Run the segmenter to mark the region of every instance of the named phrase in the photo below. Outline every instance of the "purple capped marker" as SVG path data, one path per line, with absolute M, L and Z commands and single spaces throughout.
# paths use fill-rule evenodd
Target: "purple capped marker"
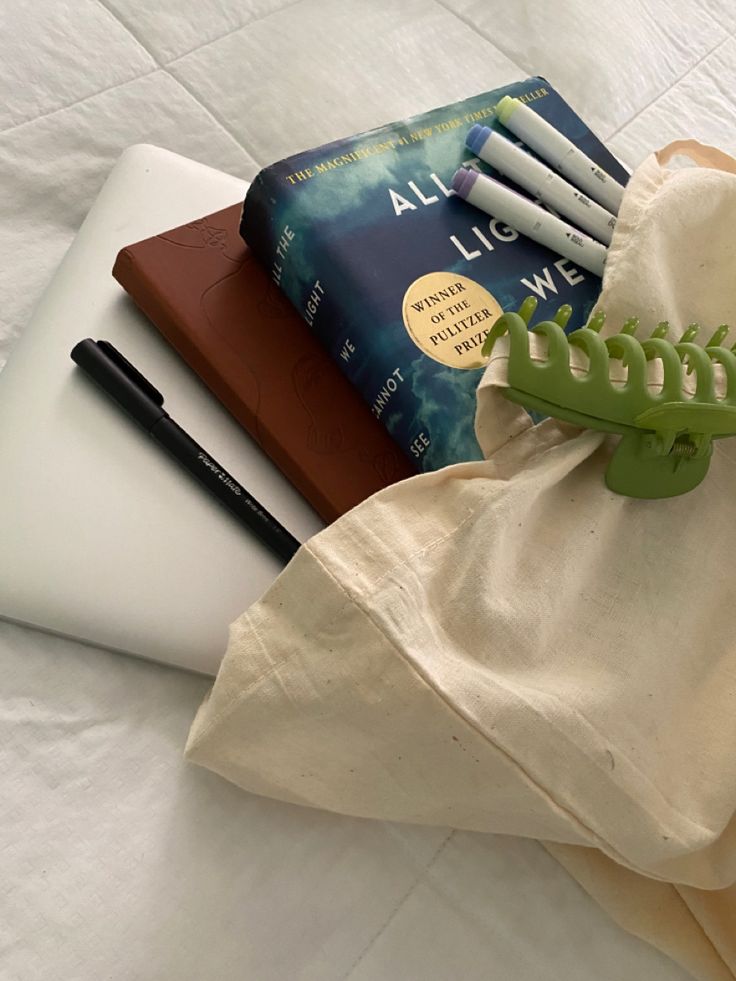
M 461 197 L 466 200 L 479 173 L 471 169 L 461 168 L 454 174 L 452 182 L 452 189 Z
M 542 201 L 599 242 L 610 244 L 616 220 L 613 215 L 544 164 L 511 141 L 489 127 L 475 124 L 466 135 L 466 145 L 482 160 L 536 198 Z
M 512 228 L 598 276 L 602 276 L 607 251 L 604 245 L 553 215 L 527 198 L 486 175 L 467 168 L 462 168 L 453 175 L 452 188 L 459 197 Z

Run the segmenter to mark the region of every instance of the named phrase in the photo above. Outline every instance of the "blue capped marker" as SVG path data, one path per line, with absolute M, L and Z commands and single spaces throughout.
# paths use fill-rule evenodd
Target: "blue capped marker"
M 466 136 L 466 145 L 481 159 L 534 197 L 542 201 L 601 243 L 610 244 L 616 220 L 613 215 L 534 157 L 500 134 L 486 126 L 475 124 Z

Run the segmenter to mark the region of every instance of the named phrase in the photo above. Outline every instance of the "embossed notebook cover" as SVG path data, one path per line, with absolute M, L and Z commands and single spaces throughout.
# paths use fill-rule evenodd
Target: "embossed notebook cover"
M 411 465 L 275 285 L 238 235 L 241 206 L 237 205 L 120 250 L 112 274 L 171 344 L 326 521 L 333 520 L 382 487 L 414 474 Z

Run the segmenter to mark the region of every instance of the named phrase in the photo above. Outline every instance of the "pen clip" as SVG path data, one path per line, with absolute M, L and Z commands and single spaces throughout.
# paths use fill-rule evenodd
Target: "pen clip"
M 136 386 L 155 404 L 162 407 L 164 403 L 164 397 L 109 341 L 100 340 L 96 342 L 97 346 L 126 376 Z

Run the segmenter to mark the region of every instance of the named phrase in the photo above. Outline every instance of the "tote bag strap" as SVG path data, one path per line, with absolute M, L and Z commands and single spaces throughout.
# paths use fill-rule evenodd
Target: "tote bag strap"
M 661 166 L 665 166 L 676 156 L 685 156 L 701 167 L 716 169 L 736 174 L 736 160 L 722 150 L 695 140 L 688 139 L 674 141 L 654 154 Z

